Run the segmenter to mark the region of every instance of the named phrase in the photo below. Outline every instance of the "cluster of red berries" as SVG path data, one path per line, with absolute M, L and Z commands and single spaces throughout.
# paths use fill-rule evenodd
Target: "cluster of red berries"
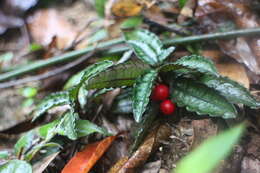
M 155 101 L 161 101 L 160 105 L 160 109 L 163 114 L 168 115 L 172 114 L 175 110 L 175 106 L 176 107 L 174 103 L 169 99 L 168 100 L 169 94 L 169 87 L 163 84 L 159 84 L 155 86 L 152 93 L 152 99 Z

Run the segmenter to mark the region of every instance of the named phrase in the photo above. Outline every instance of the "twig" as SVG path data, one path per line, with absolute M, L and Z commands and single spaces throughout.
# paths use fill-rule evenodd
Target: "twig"
M 93 52 L 91 52 L 72 62 L 61 67 L 45 73 L 43 74 L 32 76 L 25 78 L 17 80 L 9 81 L 11 82 L 0 83 L 0 89 L 6 88 L 22 84 L 30 82 L 45 79 L 54 76 L 67 70 L 80 64 L 93 55 Z
M 122 38 L 117 38 L 119 39 L 115 39 L 108 41 L 100 43 L 97 47 L 94 46 L 90 46 L 84 49 L 69 52 L 62 55 L 53 57 L 47 60 L 43 60 L 24 66 L 12 71 L 4 73 L 0 75 L 0 81 L 4 81 L 11 78 L 23 75 L 23 74 L 31 72 L 45 67 L 60 63 L 64 63 L 64 62 L 72 60 L 91 51 L 95 48 L 102 49 L 109 48 L 109 47 L 124 43 L 124 39 Z M 163 41 L 164 45 L 168 46 L 169 45 L 175 45 L 194 42 L 210 40 L 221 39 L 232 38 L 241 36 L 260 35 L 260 28 L 253 28 L 249 29 L 245 29 L 226 32 L 201 35 L 178 38 L 165 40 Z M 129 48 L 125 46 L 123 47 L 110 49 L 109 52 L 121 52 L 129 49 Z

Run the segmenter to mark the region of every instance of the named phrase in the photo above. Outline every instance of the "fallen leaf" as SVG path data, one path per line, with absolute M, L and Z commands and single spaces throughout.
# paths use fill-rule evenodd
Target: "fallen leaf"
M 133 0 L 115 0 L 113 4 L 111 9 L 113 14 L 116 16 L 121 17 L 126 17 L 135 16 L 139 14 L 143 8 L 144 7 L 137 2 L 139 1 Z
M 76 154 L 65 166 L 62 171 L 62 173 L 88 173 L 90 170 L 106 151 L 112 143 L 116 138 L 118 136 L 111 136 L 106 138 L 101 141 L 95 143 L 89 144 L 80 152 L 76 153 Z
M 27 20 L 30 33 L 35 42 L 41 45 L 45 46 L 49 45 L 55 36 L 57 37 L 57 46 L 59 49 L 63 49 L 67 47 L 72 43 L 75 38 L 77 34 L 77 32 L 75 28 L 64 18 L 60 16 L 58 11 L 54 9 L 46 9 L 42 10 L 39 10 L 35 12 L 32 16 L 29 16 Z
M 204 31 L 211 32 L 215 32 L 223 30 L 233 30 L 237 28 L 255 28 L 260 26 L 260 21 L 259 17 L 253 11 L 249 9 L 246 3 L 242 3 L 238 1 L 228 1 L 206 0 L 199 0 L 198 3 L 198 7 L 195 14 L 200 24 Z M 260 51 L 259 47 L 260 43 L 260 38 L 250 38 L 238 37 L 240 38 L 230 40 L 226 40 L 218 41 L 218 45 L 219 45 L 223 53 L 237 60 L 238 62 L 243 63 L 249 68 L 249 70 L 255 74 L 260 74 Z M 228 26 L 228 25 L 232 24 L 234 26 Z M 225 22 L 227 25 L 225 27 Z
M 231 62 L 227 63 L 217 63 L 216 66 L 218 70 L 222 76 L 229 77 L 231 79 L 236 81 L 244 86 L 244 87 L 249 88 L 249 80 L 247 75 L 246 70 L 243 65 L 239 64 L 241 63 L 234 62 Z
M 125 158 L 120 159 L 109 171 L 109 173 L 130 173 L 135 172 L 135 169 L 139 167 L 146 162 L 146 161 L 151 154 L 152 153 L 158 148 L 162 140 L 163 141 L 167 139 L 168 139 L 171 134 L 171 130 L 169 126 L 162 124 L 164 125 L 160 125 L 151 131 L 140 146 L 128 159 L 124 157 Z

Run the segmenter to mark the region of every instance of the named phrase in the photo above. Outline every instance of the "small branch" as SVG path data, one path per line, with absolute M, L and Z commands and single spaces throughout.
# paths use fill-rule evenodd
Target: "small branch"
M 95 48 L 100 49 L 106 49 L 112 46 L 116 46 L 116 45 L 124 43 L 124 39 L 122 38 L 117 38 L 119 39 L 115 39 L 101 43 L 96 46 L 90 46 L 84 49 L 69 52 L 62 55 L 53 57 L 47 60 L 43 60 L 24 66 L 12 71 L 1 74 L 0 75 L 0 81 L 4 81 L 11 78 L 23 75 L 23 74 L 31 72 L 42 68 L 56 64 L 63 63 L 74 59 L 80 56 L 90 52 L 94 50 Z M 193 36 L 171 39 L 164 40 L 163 42 L 166 46 L 173 45 L 202 41 L 231 38 L 243 36 L 251 36 L 260 35 L 260 28 L 252 28 L 250 29 L 245 29 L 232 31 L 228 32 L 209 34 Z M 108 49 L 108 53 L 116 53 L 124 51 L 130 49 L 126 46 L 123 47 Z
M 34 81 L 36 81 L 44 79 L 51 77 L 68 70 L 69 69 L 76 66 L 80 64 L 89 58 L 93 55 L 93 52 L 91 52 L 74 61 L 63 66 L 59 68 L 57 68 L 51 71 L 49 71 L 43 74 L 32 76 L 25 78 L 24 78 L 17 80 L 10 81 L 8 82 L 0 83 L 0 89 L 6 88 L 19 85 L 22 84 Z

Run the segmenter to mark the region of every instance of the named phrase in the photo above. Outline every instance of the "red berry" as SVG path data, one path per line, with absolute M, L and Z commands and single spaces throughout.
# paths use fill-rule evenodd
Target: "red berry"
M 174 112 L 175 108 L 175 104 L 170 100 L 164 100 L 160 105 L 160 109 L 163 114 L 168 115 L 172 114 Z
M 159 84 L 155 86 L 153 90 L 152 97 L 153 100 L 160 101 L 167 99 L 169 96 L 169 90 L 168 86 L 167 86 L 163 84 Z

